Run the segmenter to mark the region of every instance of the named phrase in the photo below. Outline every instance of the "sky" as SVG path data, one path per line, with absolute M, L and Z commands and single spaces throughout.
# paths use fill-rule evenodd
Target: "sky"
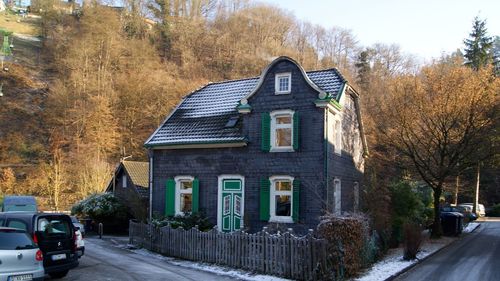
M 463 40 L 467 38 L 472 29 L 472 23 L 475 15 L 487 20 L 486 26 L 490 36 L 500 35 L 500 0 L 360 0 L 261 0 L 261 2 L 272 4 L 290 12 L 295 15 L 298 19 L 321 25 L 327 28 L 335 26 L 351 30 L 362 46 L 369 46 L 375 43 L 395 44 L 399 45 L 404 53 L 411 54 L 424 61 L 429 61 L 433 58 L 438 58 L 444 53 L 448 54 L 459 48 L 464 49 Z

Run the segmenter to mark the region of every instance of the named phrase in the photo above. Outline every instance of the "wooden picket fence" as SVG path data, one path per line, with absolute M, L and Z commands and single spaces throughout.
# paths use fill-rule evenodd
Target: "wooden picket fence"
M 187 230 L 180 228 L 174 229 L 169 226 L 159 228 L 145 224 L 130 221 L 129 234 L 130 244 L 169 256 L 183 259 L 224 265 L 235 268 L 239 268 L 259 273 L 280 276 L 287 278 L 302 280 L 317 280 L 322 279 L 327 268 L 327 246 L 325 240 L 313 238 L 312 233 L 299 237 L 289 232 L 279 235 L 267 233 L 265 228 L 261 232 L 250 234 L 243 232 L 223 233 L 213 229 L 207 232 L 202 232 L 194 228 Z

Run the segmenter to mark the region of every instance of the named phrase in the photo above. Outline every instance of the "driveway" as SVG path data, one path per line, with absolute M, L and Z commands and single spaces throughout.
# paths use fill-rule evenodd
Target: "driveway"
M 93 238 L 89 238 L 85 240 L 85 255 L 81 258 L 79 267 L 69 271 L 68 275 L 65 278 L 57 280 L 70 280 L 75 281 L 80 280 L 119 281 L 138 280 L 173 280 L 177 281 L 192 280 L 200 281 L 211 280 L 236 280 L 229 277 L 170 264 L 157 258 L 134 253 L 130 251 L 112 246 L 106 241 Z M 51 280 L 49 277 L 45 280 Z
M 396 280 L 414 281 L 421 280 L 431 281 L 432 280 L 447 280 L 451 281 L 460 280 L 479 280 L 483 281 L 492 280 L 500 280 L 500 219 L 486 218 L 478 229 L 440 252 L 421 263 L 406 273 L 398 277 Z

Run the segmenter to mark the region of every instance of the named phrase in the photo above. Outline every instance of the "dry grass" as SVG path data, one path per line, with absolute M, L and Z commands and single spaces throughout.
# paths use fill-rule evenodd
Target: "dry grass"
M 10 31 L 15 33 L 19 33 L 37 36 L 40 34 L 38 26 L 39 26 L 39 19 L 30 17 L 22 18 L 16 15 L 5 12 L 0 12 L 0 29 Z

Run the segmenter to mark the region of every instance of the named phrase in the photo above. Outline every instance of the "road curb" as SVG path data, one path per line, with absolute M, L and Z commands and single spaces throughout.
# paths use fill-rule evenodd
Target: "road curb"
M 463 236 L 460 237 L 446 245 L 434 252 L 428 255 L 414 263 L 396 273 L 392 275 L 383 281 L 391 281 L 403 274 L 407 272 L 422 262 L 433 256 L 437 254 L 443 250 L 454 244 L 458 241 L 462 240 L 465 237 Z M 470 233 L 474 232 L 481 224 L 478 224 Z

